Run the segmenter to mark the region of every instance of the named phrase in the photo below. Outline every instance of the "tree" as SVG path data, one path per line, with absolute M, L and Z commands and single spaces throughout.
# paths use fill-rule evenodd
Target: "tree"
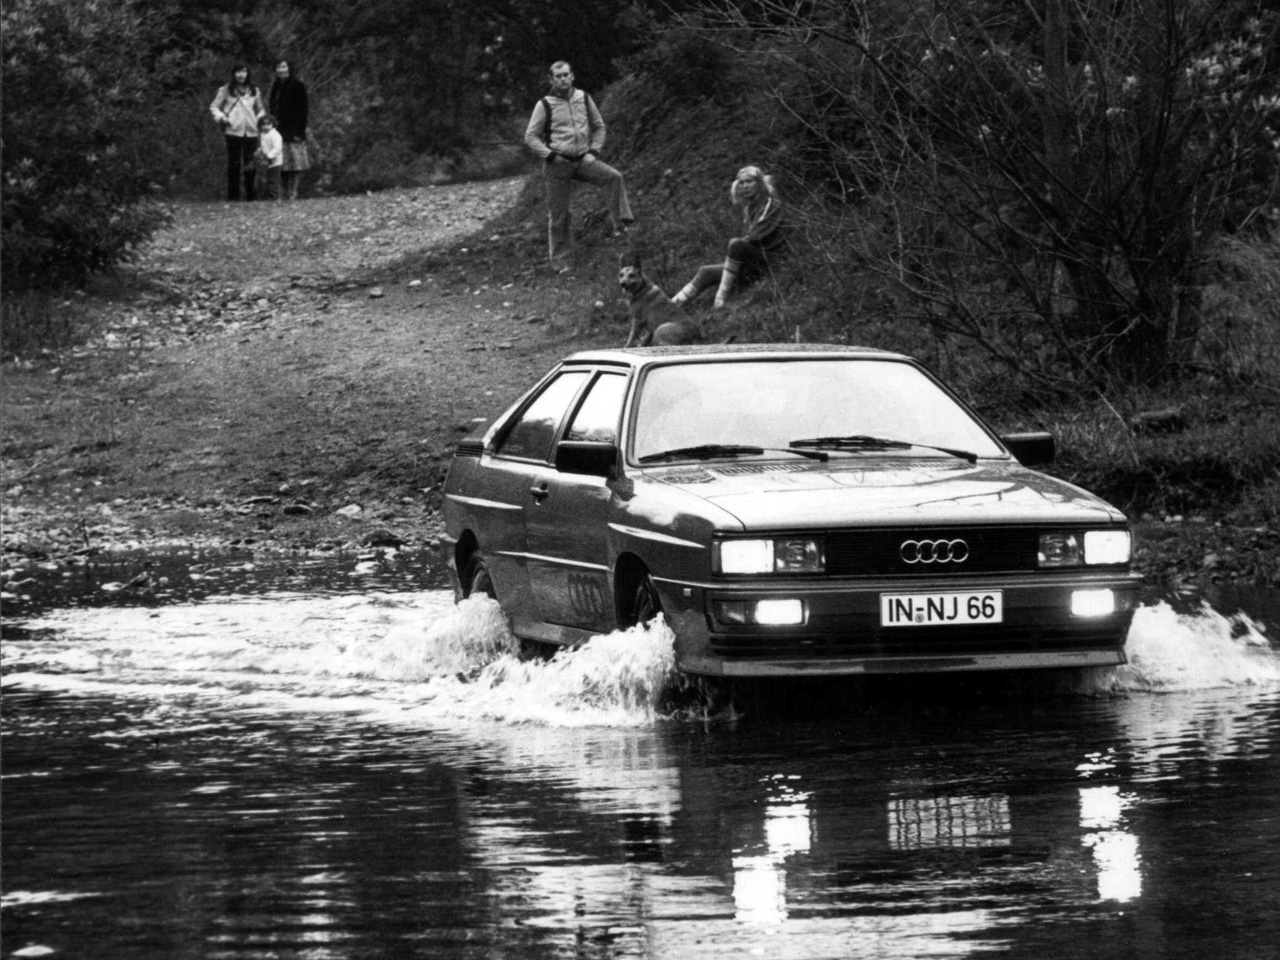
M 128 259 L 166 218 L 165 209 L 156 201 L 146 147 L 150 102 L 158 74 L 140 69 L 137 51 L 160 46 L 157 21 L 141 13 L 132 0 L 101 0 L 67 5 L 59 0 L 10 0 L 0 15 L 0 31 L 3 35 L 3 276 L 9 290 L 76 281 Z
M 1141 381 L 1160 376 L 1187 355 L 1198 331 L 1200 274 L 1213 239 L 1226 232 L 1275 229 L 1280 164 L 1280 15 L 1258 0 L 1138 0 L 1124 5 L 1095 0 L 908 2 L 753 0 L 714 4 L 715 37 L 781 64 L 772 92 L 791 113 L 799 130 L 796 158 L 805 176 L 833 195 L 856 203 L 857 254 L 869 268 L 892 279 L 907 306 L 940 331 L 964 334 L 1019 367 L 1026 350 L 1052 350 L 1080 375 Z

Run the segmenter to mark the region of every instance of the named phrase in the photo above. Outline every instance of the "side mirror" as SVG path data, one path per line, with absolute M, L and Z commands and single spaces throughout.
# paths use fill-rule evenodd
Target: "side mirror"
M 1000 436 L 1001 441 L 1021 464 L 1027 466 L 1047 465 L 1053 462 L 1055 455 L 1055 440 L 1052 434 L 1045 432 L 1025 432 Z
M 571 441 L 565 440 L 556 445 L 554 468 L 563 473 L 578 474 L 605 477 L 613 477 L 618 459 L 617 446 L 611 442 L 581 441 Z

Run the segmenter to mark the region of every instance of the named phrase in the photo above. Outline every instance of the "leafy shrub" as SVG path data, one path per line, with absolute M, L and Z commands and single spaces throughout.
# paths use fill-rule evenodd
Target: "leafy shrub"
M 57 0 L 11 0 L 0 15 L 3 38 L 3 274 L 9 290 L 73 282 L 126 260 L 167 219 L 167 211 L 156 199 L 145 144 L 150 136 L 147 104 L 156 74 L 139 67 L 138 52 L 149 47 L 155 27 L 132 0 L 105 0 L 92 4 L 67 4 Z

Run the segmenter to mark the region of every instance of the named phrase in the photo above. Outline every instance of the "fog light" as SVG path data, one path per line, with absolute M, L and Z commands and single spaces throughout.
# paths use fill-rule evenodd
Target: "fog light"
M 777 599 L 775 600 L 760 600 L 755 605 L 755 623 L 765 625 L 789 625 L 800 624 L 804 622 L 804 608 L 800 599 Z
M 1113 614 L 1116 609 L 1115 597 L 1113 591 L 1109 589 L 1097 589 L 1095 590 L 1077 590 L 1072 593 L 1071 602 L 1071 612 L 1074 617 L 1101 617 Z

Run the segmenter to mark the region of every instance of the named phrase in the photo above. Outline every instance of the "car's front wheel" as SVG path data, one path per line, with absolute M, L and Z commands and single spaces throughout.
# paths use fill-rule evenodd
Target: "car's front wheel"
M 644 624 L 654 620 L 661 612 L 661 605 L 650 575 L 646 572 L 637 582 L 633 595 L 630 610 L 629 625 Z
M 497 600 L 496 592 L 484 554 L 477 550 L 472 555 L 468 562 L 463 580 L 466 588 L 464 596 L 468 597 L 480 594 Z

